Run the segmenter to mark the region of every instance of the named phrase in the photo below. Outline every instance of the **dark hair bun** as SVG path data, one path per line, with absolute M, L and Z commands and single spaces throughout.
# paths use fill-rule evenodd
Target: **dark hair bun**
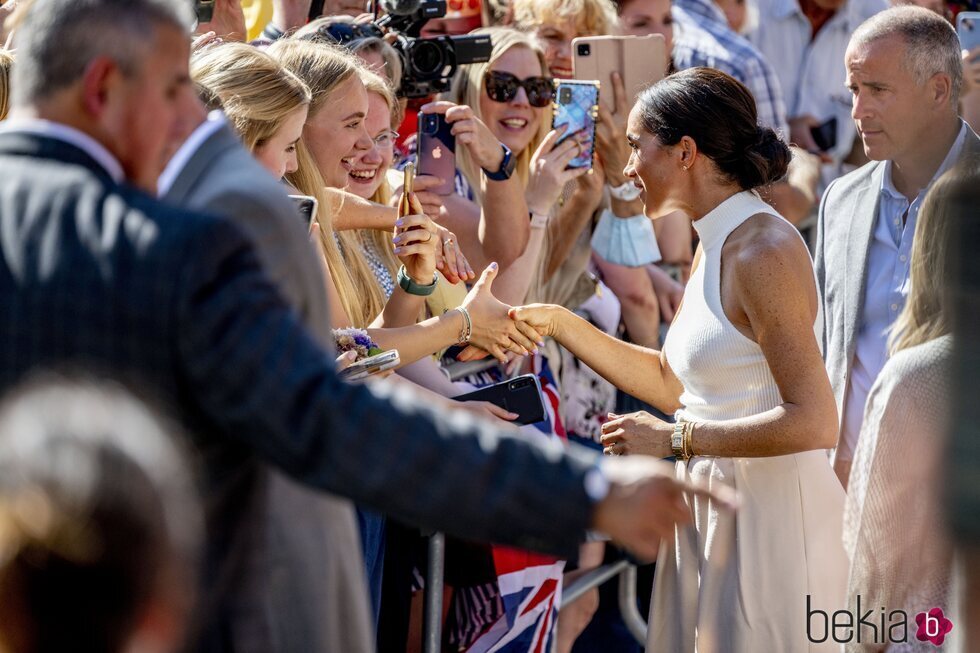
M 785 176 L 791 157 L 791 153 L 788 147 L 771 128 L 759 126 L 756 130 L 756 140 L 745 149 L 744 155 L 737 168 L 729 171 L 737 179 L 743 188 L 749 189 L 770 184 L 777 181 Z
M 709 68 L 691 68 L 668 76 L 643 92 L 638 99 L 641 120 L 645 129 L 657 137 L 660 143 L 667 146 L 676 145 L 685 135 L 694 140 L 700 152 L 713 161 L 722 175 L 746 190 L 770 184 L 784 176 L 791 158 L 790 149 L 771 128 L 759 127 L 755 99 L 745 85 L 723 72 Z

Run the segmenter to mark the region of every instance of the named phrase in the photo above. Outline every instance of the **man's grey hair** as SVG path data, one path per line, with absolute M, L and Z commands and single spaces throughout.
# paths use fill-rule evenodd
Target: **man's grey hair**
M 190 0 L 34 0 L 27 9 L 13 37 L 18 59 L 11 78 L 12 106 L 26 106 L 46 98 L 78 81 L 91 62 L 99 57 L 110 57 L 126 75 L 136 74 L 154 41 L 155 30 L 161 26 L 170 26 L 190 34 L 194 16 Z
M 906 64 L 918 83 L 922 84 L 939 72 L 946 74 L 951 80 L 951 100 L 954 111 L 956 109 L 963 81 L 960 45 L 957 35 L 950 23 L 936 13 L 920 7 L 906 5 L 889 8 L 875 15 L 860 25 L 851 37 L 851 45 L 868 44 L 889 36 L 900 36 L 906 44 Z

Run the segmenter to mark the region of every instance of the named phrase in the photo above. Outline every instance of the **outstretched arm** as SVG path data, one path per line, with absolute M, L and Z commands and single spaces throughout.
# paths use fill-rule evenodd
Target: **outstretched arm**
M 671 413 L 680 407 L 679 400 L 682 388 L 680 383 L 669 369 L 663 352 L 625 342 L 601 331 L 585 320 L 561 306 L 536 304 L 511 309 L 511 317 L 527 322 L 540 333 L 553 337 L 564 347 L 608 381 L 621 390 L 656 407 L 666 413 Z
M 344 384 L 334 373 L 334 360 L 318 348 L 264 276 L 249 242 L 228 223 L 216 222 L 192 229 L 174 247 L 187 254 L 174 276 L 179 290 L 175 303 L 172 348 L 179 391 L 193 404 L 195 416 L 216 429 L 242 463 L 261 459 L 306 484 L 340 494 L 413 523 L 475 539 L 498 542 L 565 555 L 574 555 L 587 527 L 598 528 L 640 555 L 652 555 L 660 538 L 671 535 L 675 522 L 689 520 L 683 494 L 693 491 L 731 506 L 730 491 L 698 489 L 675 478 L 671 467 L 650 459 L 606 460 L 600 465 L 609 484 L 604 499 L 587 480 L 596 477 L 597 457 L 581 448 L 515 437 L 465 413 L 442 414 L 410 390 L 382 382 L 369 387 Z

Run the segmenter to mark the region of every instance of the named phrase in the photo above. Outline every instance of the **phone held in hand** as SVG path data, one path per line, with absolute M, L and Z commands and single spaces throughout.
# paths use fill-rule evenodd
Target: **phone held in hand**
M 827 152 L 833 149 L 837 143 L 837 118 L 833 117 L 823 123 L 810 129 L 814 142 L 822 152 Z
M 555 130 L 562 126 L 567 126 L 560 141 L 577 136 L 584 150 L 568 163 L 568 168 L 588 168 L 592 172 L 595 143 L 595 134 L 598 109 L 600 81 L 561 80 L 555 79 L 556 88 L 552 126 Z
M 961 46 L 963 50 L 971 51 L 980 45 L 980 12 L 961 12 L 957 15 L 956 30 Z
M 661 34 L 640 36 L 601 36 L 579 37 L 572 40 L 574 79 L 610 82 L 614 72 L 619 74 L 624 86 L 628 106 L 624 108 L 615 107 L 614 92 L 605 92 L 600 99 L 601 104 L 611 112 L 629 110 L 641 92 L 664 77 L 668 63 L 665 39 Z
M 315 197 L 304 195 L 290 195 L 298 210 L 303 219 L 307 229 L 310 229 L 316 218 L 318 207 L 318 203 Z
M 400 362 L 399 354 L 397 350 L 392 349 L 373 356 L 361 359 L 339 373 L 340 377 L 344 380 L 350 382 L 361 380 L 366 378 L 394 368 L 398 366 Z
M 195 12 L 198 23 L 212 22 L 215 0 L 195 0 Z
M 439 195 L 449 195 L 455 191 L 455 138 L 451 130 L 451 126 L 446 120 L 444 114 L 426 113 L 418 113 L 418 120 L 417 157 L 418 163 L 418 173 L 437 177 L 442 180 L 441 185 L 431 189 Z
M 540 382 L 534 374 L 528 374 L 500 382 L 453 398 L 458 401 L 486 401 L 518 415 L 514 423 L 524 425 L 537 423 L 545 420 L 545 413 Z

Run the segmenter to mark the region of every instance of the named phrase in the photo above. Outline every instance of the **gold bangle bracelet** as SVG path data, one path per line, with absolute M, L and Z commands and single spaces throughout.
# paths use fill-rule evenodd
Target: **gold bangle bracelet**
M 690 458 L 696 455 L 693 449 L 693 434 L 695 426 L 695 422 L 685 422 L 684 439 L 684 449 L 686 457 Z

